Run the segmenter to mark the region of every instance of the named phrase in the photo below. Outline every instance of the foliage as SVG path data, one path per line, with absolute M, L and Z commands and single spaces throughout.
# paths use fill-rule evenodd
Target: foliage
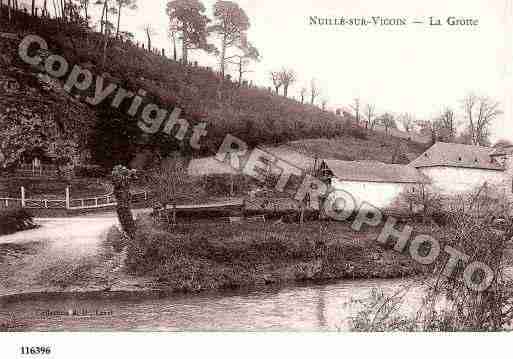
M 80 165 L 74 167 L 74 173 L 76 177 L 91 178 L 103 178 L 107 175 L 107 171 L 102 166 L 96 165 Z
M 216 48 L 206 41 L 210 31 L 208 27 L 210 20 L 204 13 L 206 9 L 200 1 L 196 0 L 174 0 L 167 3 L 166 12 L 169 18 L 172 30 L 179 34 L 179 39 L 182 43 L 182 59 L 185 64 L 188 62 L 188 51 L 198 49 L 204 50 L 208 52 L 213 52 Z
M 221 39 L 221 49 L 219 53 L 220 57 L 221 74 L 224 78 L 225 70 L 225 65 L 228 58 L 227 51 L 243 42 L 246 37 L 246 33 L 250 26 L 249 18 L 245 12 L 237 3 L 229 1 L 225 1 L 219 0 L 214 5 L 214 24 L 210 27 L 210 31 L 217 34 Z
M 15 232 L 24 230 L 34 228 L 33 217 L 30 213 L 23 209 L 16 209 L 12 210 L 0 210 L 0 235 L 10 234 Z
M 417 268 L 406 258 L 390 253 L 393 258 L 388 260 L 383 250 L 368 237 L 359 240 L 354 238 L 349 239 L 343 233 L 349 229 L 342 223 L 330 223 L 323 225 L 316 223 L 299 226 L 295 224 L 249 223 L 242 222 L 238 224 L 204 223 L 200 226 L 183 224 L 177 226 L 170 232 L 168 227 L 157 225 L 149 218 L 140 216 L 137 220 L 137 235 L 128 243 L 126 265 L 129 272 L 138 275 L 155 276 L 159 284 L 168 289 L 189 291 L 244 287 L 284 282 L 302 282 L 310 280 L 327 280 L 341 278 L 395 277 L 417 273 Z M 379 263 L 371 258 L 381 258 L 385 258 Z
M 407 320 L 408 325 L 396 327 L 401 330 L 436 331 L 500 331 L 510 328 L 513 321 L 513 282 L 507 273 L 511 260 L 511 246 L 509 242 L 512 235 L 513 221 L 509 215 L 511 207 L 491 192 L 480 189 L 470 195 L 470 206 L 463 203 L 447 215 L 448 223 L 438 229 L 438 239 L 442 247 L 448 245 L 466 256 L 464 260 L 458 260 L 450 272 L 446 272 L 448 257 L 434 263 L 434 275 L 423 281 L 424 296 L 415 316 Z M 391 318 L 393 313 L 398 313 L 399 305 L 377 307 L 371 303 L 357 316 L 360 320 L 353 322 L 355 330 L 388 330 L 396 326 Z M 476 261 L 489 266 L 491 277 L 486 276 L 482 271 L 475 272 L 471 278 L 463 279 L 465 266 Z M 486 278 L 490 280 L 480 291 L 468 287 L 468 282 L 481 284 Z M 369 323 L 369 305 L 373 310 L 373 316 L 380 319 Z M 496 218 L 506 222 L 502 230 L 497 227 Z M 394 302 L 395 295 L 391 297 L 380 297 L 381 301 Z
M 443 206 L 443 197 L 439 194 L 431 190 L 423 184 L 421 184 L 403 194 L 403 196 L 411 211 L 411 215 L 413 216 L 420 212 L 425 223 L 430 218 L 435 218 L 441 214 Z
M 355 331 L 369 332 L 412 331 L 417 327 L 415 320 L 399 312 L 405 293 L 402 291 L 398 291 L 391 296 L 387 296 L 380 290 L 373 288 L 370 294 L 370 297 L 364 300 L 358 300 L 352 299 L 351 304 L 355 305 L 363 305 L 356 315 L 350 319 L 352 328 Z

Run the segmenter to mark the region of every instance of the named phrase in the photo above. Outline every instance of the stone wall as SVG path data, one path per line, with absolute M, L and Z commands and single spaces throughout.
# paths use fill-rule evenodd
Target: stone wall
M 489 170 L 469 168 L 462 168 L 441 166 L 431 167 L 422 168 L 419 170 L 431 180 L 430 188 L 435 191 L 445 196 L 449 196 L 470 193 L 480 187 L 486 182 L 490 188 L 496 192 L 506 196 L 509 198 L 512 197 L 512 193 L 511 177 L 508 171 Z
M 404 198 L 405 192 L 418 190 L 420 186 L 419 184 L 411 183 L 395 183 L 373 182 L 344 181 L 333 179 L 332 184 L 333 189 L 343 190 L 351 194 L 355 201 L 358 208 L 364 201 L 380 209 L 387 209 L 404 210 L 408 206 Z

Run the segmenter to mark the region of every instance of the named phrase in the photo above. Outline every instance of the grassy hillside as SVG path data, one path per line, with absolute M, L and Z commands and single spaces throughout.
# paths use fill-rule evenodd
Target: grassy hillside
M 321 158 L 327 158 L 351 161 L 354 160 L 371 160 L 380 161 L 386 163 L 407 163 L 416 158 L 425 151 L 427 146 L 425 145 L 392 137 L 379 133 L 369 132 L 366 139 L 361 139 L 350 136 L 328 139 L 308 139 L 292 141 L 287 144 L 292 150 L 311 156 L 317 156 Z
M 71 24 L 63 24 L 51 19 L 41 19 L 18 13 L 15 23 L 8 23 L 5 17 L 0 19 L 1 31 L 17 33 L 21 37 L 26 34 L 37 34 L 47 41 L 51 52 L 64 56 L 71 65 L 77 64 L 133 92 L 143 89 L 147 91 L 146 102 L 154 102 L 167 109 L 177 106 L 184 110 L 183 117 L 193 124 L 201 121 L 208 122 L 208 135 L 203 139 L 202 150 L 196 157 L 215 153 L 224 136 L 229 133 L 246 141 L 250 146 L 282 144 L 291 141 L 320 138 L 324 140 L 306 140 L 292 145 L 302 150 L 321 151 L 321 156 L 348 159 L 371 159 L 387 161 L 389 149 L 394 147 L 396 141 L 379 135 L 367 134 L 342 117 L 309 105 L 303 105 L 294 100 L 276 95 L 263 88 L 243 86 L 226 79 L 222 80 L 210 69 L 192 65 L 185 65 L 141 49 L 131 43 L 110 39 L 107 45 L 106 60 L 103 67 L 103 56 L 104 40 L 103 36 L 83 27 Z M 62 130 L 62 137 L 74 137 L 73 142 L 79 151 L 90 148 L 93 160 L 103 160 L 103 165 L 108 167 L 116 163 L 128 164 L 133 157 L 142 147 L 165 152 L 176 148 L 177 144 L 156 136 L 150 138 L 140 136 L 133 120 L 120 111 L 99 106 L 93 107 L 80 108 L 82 121 L 79 133 L 88 139 L 76 138 L 78 133 Z M 63 103 L 73 101 L 61 88 L 51 95 L 59 94 L 64 99 L 47 105 L 42 112 L 46 114 L 60 113 L 56 121 L 64 122 L 64 129 L 69 121 L 73 126 L 69 128 L 76 129 L 77 115 L 63 113 Z M 9 61 L 17 72 L 32 73 L 33 77 L 37 76 L 37 70 L 30 68 L 14 55 L 16 50 L 11 43 Z M 23 94 L 16 94 L 16 104 L 9 104 L 14 108 L 25 100 Z M 30 87 L 44 98 L 44 93 L 37 84 Z M 330 143 L 330 138 L 344 138 Z M 21 84 L 26 80 L 18 78 Z M 0 74 L 6 70 L 0 68 Z

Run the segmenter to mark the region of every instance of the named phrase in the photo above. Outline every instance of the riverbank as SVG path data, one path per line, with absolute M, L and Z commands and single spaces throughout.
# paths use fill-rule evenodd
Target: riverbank
M 126 246 L 125 272 L 137 277 L 141 276 L 152 278 L 152 287 L 168 291 L 188 292 L 259 287 L 269 285 L 284 285 L 296 283 L 321 283 L 334 280 L 351 279 L 400 278 L 421 274 L 427 270 L 409 257 L 377 244 L 376 239 L 379 233 L 374 228 L 358 232 L 353 231 L 347 223 L 333 222 L 308 222 L 303 225 L 279 223 L 209 223 L 182 225 L 170 228 L 154 224 L 150 218 L 140 218 L 138 222 L 138 231 L 135 240 L 124 243 L 119 231 L 112 230 L 107 237 L 107 241 L 118 247 Z
M 90 218 L 86 217 L 67 220 L 48 220 L 38 229 L 0 238 L 0 296 L 9 296 L 36 293 L 52 293 L 123 292 L 196 293 L 202 291 L 219 291 L 235 289 L 310 283 L 322 283 L 345 279 L 397 278 L 419 274 L 425 269 L 406 256 L 380 246 L 374 241 L 378 234 L 374 231 L 353 232 L 347 224 L 335 222 L 308 222 L 303 225 L 276 223 L 241 223 L 235 224 L 219 223 L 183 224 L 173 228 L 157 227 L 147 216 L 138 220 L 138 236 L 134 242 L 127 242 L 116 227 L 117 221 L 114 215 L 110 217 Z

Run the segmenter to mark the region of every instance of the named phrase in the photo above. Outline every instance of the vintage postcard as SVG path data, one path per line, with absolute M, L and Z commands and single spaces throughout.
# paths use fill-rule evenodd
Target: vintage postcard
M 189 332 L 502 332 L 511 330 L 513 317 L 513 74 L 513 0 L 454 0 L 258 0 L 0 0 L 0 332 L 42 333 Z M 27 340 L 15 350 L 16 357 L 58 357 L 53 343 Z

